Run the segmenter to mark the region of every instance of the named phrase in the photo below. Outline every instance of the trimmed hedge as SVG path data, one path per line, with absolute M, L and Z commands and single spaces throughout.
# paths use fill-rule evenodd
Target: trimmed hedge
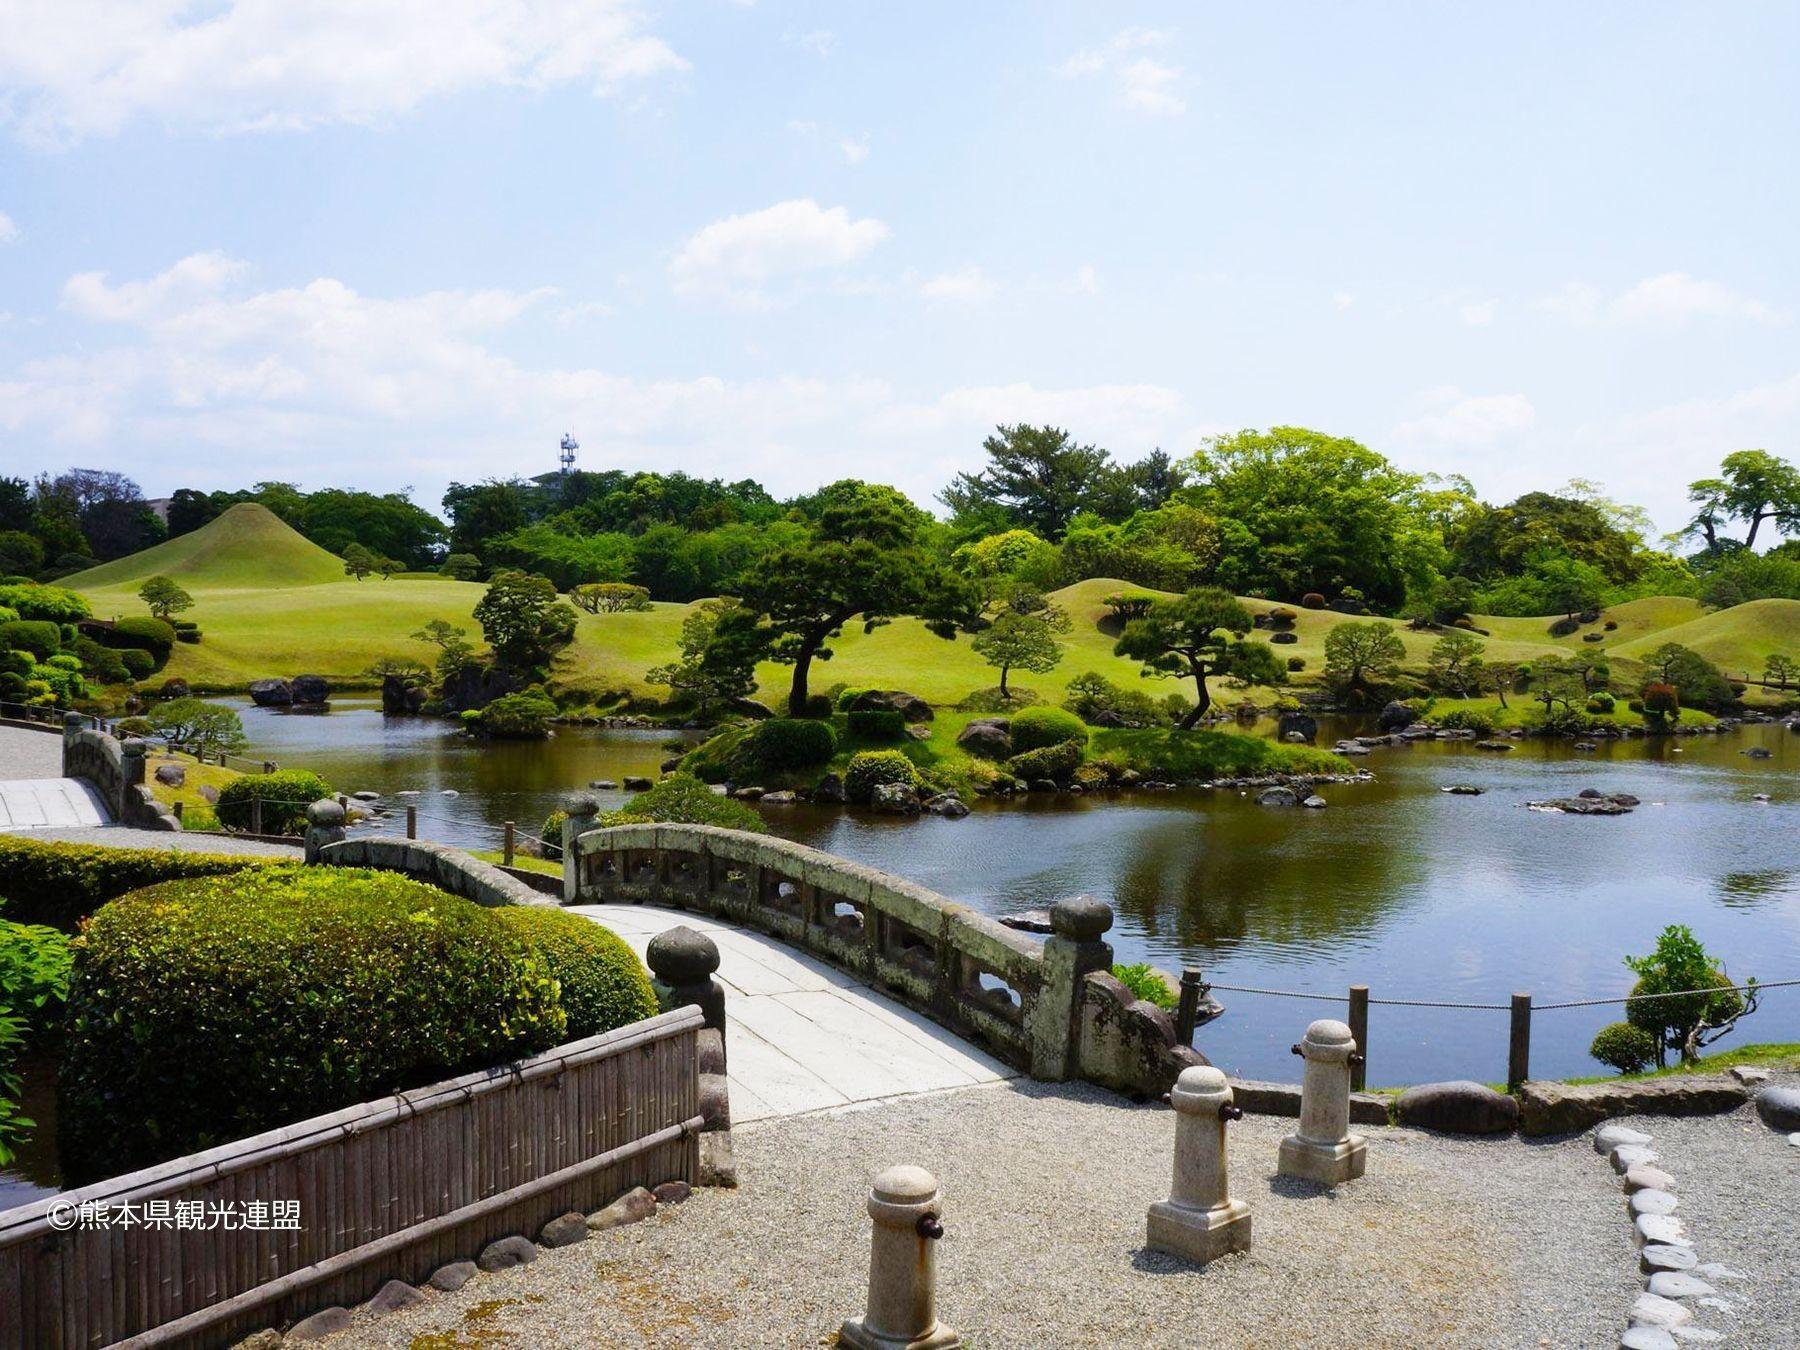
M 159 667 L 167 661 L 175 640 L 175 630 L 168 622 L 156 618 L 139 616 L 120 619 L 110 628 L 101 630 L 101 641 L 116 649 L 136 648 L 149 651 Z
M 865 804 L 871 800 L 876 787 L 885 784 L 900 784 L 917 789 L 922 781 L 916 766 L 899 750 L 860 751 L 851 758 L 845 772 L 844 781 L 846 796 L 853 801 Z
M 1011 718 L 1010 735 L 1016 751 L 1022 753 L 1067 742 L 1085 745 L 1088 738 L 1088 728 L 1080 717 L 1068 710 L 1050 706 L 1035 706 L 1023 710 Z
M 94 915 L 77 956 L 68 1002 L 67 1043 L 59 1083 L 59 1139 L 67 1180 L 79 1184 L 557 1045 L 568 1027 L 551 961 L 521 932 L 483 908 L 393 873 L 286 866 L 236 876 L 166 883 L 115 901 Z
M 544 955 L 558 984 L 558 997 L 567 1019 L 565 1039 L 577 1040 L 654 1016 L 660 1009 L 647 972 L 630 947 L 612 931 L 589 919 L 552 907 L 503 907 L 490 911 Z
M 27 652 L 39 661 L 57 653 L 61 647 L 61 630 L 56 623 L 45 620 L 20 619 L 0 625 L 0 649 Z
M 1003 764 L 1004 769 L 1015 777 L 1029 781 L 1039 779 L 1063 780 L 1078 767 L 1082 760 L 1082 747 L 1071 741 L 1065 741 L 1013 756 Z
M 898 711 L 890 709 L 851 710 L 847 715 L 847 730 L 853 736 L 863 739 L 877 741 L 898 741 L 907 734 L 905 716 Z
M 647 822 L 699 824 L 752 832 L 767 832 L 762 819 L 751 807 L 713 792 L 704 782 L 690 775 L 677 773 L 666 777 L 650 789 L 629 799 L 620 811 L 603 815 L 598 821 L 601 826 Z
M 226 830 L 249 831 L 253 823 L 252 798 L 261 798 L 261 833 L 266 834 L 299 834 L 304 830 L 307 809 L 312 803 L 334 795 L 334 789 L 318 775 L 308 770 L 293 769 L 267 774 L 247 774 L 234 779 L 221 790 L 214 809 L 219 822 Z
M 155 671 L 157 663 L 155 656 L 149 651 L 138 648 L 119 649 L 115 654 L 117 660 L 133 680 L 140 680 L 146 678 Z
M 27 619 L 40 619 L 61 623 L 77 621 L 91 616 L 91 608 L 88 601 L 78 593 L 61 587 L 27 581 L 15 581 L 0 585 L 0 604 Z
M 47 924 L 69 932 L 106 902 L 140 888 L 175 879 L 222 876 L 274 865 L 274 860 L 260 857 L 158 849 L 136 849 L 58 842 L 34 841 L 21 836 L 0 834 L 0 896 L 6 897 L 5 917 L 24 923 Z
M 836 751 L 836 736 L 827 722 L 807 719 L 776 718 L 757 723 L 749 738 L 748 753 L 759 768 L 775 772 L 807 767 L 828 761 Z

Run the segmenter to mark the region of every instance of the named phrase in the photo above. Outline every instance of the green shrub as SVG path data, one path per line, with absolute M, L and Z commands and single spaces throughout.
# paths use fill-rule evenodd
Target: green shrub
M 1158 972 L 1146 962 L 1126 965 L 1114 964 L 1111 973 L 1139 999 L 1148 1001 L 1165 1010 L 1174 1011 L 1178 1004 L 1178 996 L 1170 988 Z
M 85 636 L 78 636 L 73 649 L 84 671 L 97 681 L 104 684 L 116 684 L 128 681 L 133 677 L 118 653 L 99 644 Z
M 175 629 L 166 621 L 150 617 L 128 617 L 120 620 L 109 629 L 104 630 L 103 642 L 117 649 L 139 648 L 150 652 L 159 666 L 168 660 L 175 638 Z
M 6 917 L 27 923 L 48 924 L 68 932 L 104 903 L 133 890 L 172 879 L 218 876 L 271 865 L 270 860 L 256 857 L 158 849 L 137 849 L 30 840 L 21 836 L 0 834 L 0 896 L 6 897 Z
M 36 659 L 29 651 L 0 650 L 0 674 L 15 674 L 22 679 L 31 675 L 36 667 Z
M 835 706 L 833 701 L 829 696 L 822 694 L 813 694 L 806 699 L 802 716 L 811 719 L 827 719 L 832 715 Z
M 555 704 L 542 690 L 531 689 L 498 697 L 478 711 L 477 717 L 464 719 L 484 734 L 503 739 L 543 739 L 549 734 L 550 721 L 559 712 Z
M 1059 743 L 1046 746 L 1014 756 L 1005 762 L 1003 767 L 1014 776 L 1028 781 L 1040 779 L 1063 780 L 1081 764 L 1083 748 L 1070 740 Z
M 1658 1044 L 1655 1034 L 1629 1022 L 1616 1022 L 1604 1027 L 1593 1039 L 1589 1051 L 1591 1057 L 1621 1073 L 1636 1073 L 1645 1070 L 1657 1060 Z
M 1064 709 L 1046 706 L 1023 709 L 1011 719 L 1011 737 L 1015 749 L 1021 753 L 1068 742 L 1086 745 L 1088 729 L 1079 716 Z
M 285 866 L 229 877 L 166 883 L 106 905 L 89 923 L 71 983 L 60 1091 L 60 1145 L 71 1182 L 116 1173 L 554 1046 L 565 1038 L 566 1023 L 550 961 L 493 912 L 393 873 Z
M 567 1020 L 565 1039 L 574 1040 L 595 1035 L 656 1015 L 659 1006 L 647 972 L 632 950 L 614 932 L 589 919 L 554 908 L 518 906 L 497 908 L 491 912 L 539 951 L 547 960 L 558 985 L 558 996 Z
M 850 711 L 857 698 L 867 691 L 860 688 L 842 688 L 835 696 L 835 707 L 837 711 L 846 713 Z
M 0 624 L 0 648 L 28 653 L 39 661 L 57 653 L 61 647 L 61 631 L 56 623 L 44 620 L 22 620 Z
M 1267 612 L 1267 621 L 1272 627 L 1281 628 L 1291 627 L 1297 620 L 1297 613 L 1290 608 L 1278 606 Z
M 176 640 L 183 643 L 196 644 L 202 640 L 202 630 L 196 627 L 190 627 L 177 630 L 176 635 Z
M 748 753 L 758 767 L 771 772 L 783 772 L 823 763 L 831 759 L 836 747 L 836 737 L 828 722 L 806 719 L 775 718 L 758 722 L 748 738 Z
M 260 799 L 261 833 L 266 834 L 296 834 L 303 833 L 307 809 L 313 802 L 334 796 L 334 789 L 316 773 L 301 769 L 290 769 L 268 774 L 247 774 L 234 779 L 221 790 L 214 809 L 217 816 L 227 830 L 248 831 L 252 826 L 252 799 Z
M 538 836 L 541 856 L 547 860 L 556 861 L 562 859 L 562 842 L 563 826 L 567 819 L 567 811 L 558 809 L 547 816 L 541 826 Z
M 898 784 L 918 788 L 922 781 L 916 766 L 901 751 L 895 750 L 861 751 L 851 757 L 844 778 L 846 795 L 850 800 L 865 804 L 872 799 L 876 787 L 886 784 Z
M 850 734 L 860 739 L 876 741 L 897 741 L 906 735 L 906 723 L 902 712 L 890 709 L 865 709 L 852 711 L 847 714 L 847 727 Z
M 608 825 L 648 821 L 707 825 L 752 832 L 766 832 L 761 817 L 750 807 L 714 792 L 701 779 L 678 772 L 663 779 L 651 788 L 629 799 L 620 811 L 601 816 L 599 824 Z
M 23 1044 L 43 1045 L 59 1031 L 73 957 L 72 939 L 53 927 L 0 920 L 0 1021 L 15 1018 L 25 1034 Z M 7 1056 L 0 1052 L 0 1073 L 4 1072 Z
M 1455 708 L 1436 718 L 1437 726 L 1446 729 L 1470 731 L 1480 736 L 1490 736 L 1497 728 L 1492 718 L 1485 711 L 1462 708 Z
M 1326 606 L 1325 596 L 1316 592 L 1308 592 L 1301 598 L 1301 603 L 1304 608 L 1316 610 L 1323 610 Z
M 1291 673 L 1301 671 L 1305 669 L 1307 663 L 1305 657 L 1295 656 L 1288 656 L 1286 663 L 1287 670 Z
M 155 671 L 157 662 L 152 652 L 137 648 L 127 648 L 115 652 L 116 659 L 132 679 L 139 680 L 146 678 Z
M 1586 704 L 1586 711 L 1593 714 L 1609 714 L 1613 712 L 1615 707 L 1615 700 L 1613 695 L 1606 691 L 1597 691 L 1588 697 Z
M 59 587 L 26 581 L 0 585 L 0 606 L 15 611 L 18 617 L 64 623 L 76 622 L 91 616 L 91 608 L 87 600 L 78 593 Z
M 0 671 L 0 700 L 10 703 L 23 703 L 28 699 L 30 692 L 27 680 L 22 676 L 11 671 Z

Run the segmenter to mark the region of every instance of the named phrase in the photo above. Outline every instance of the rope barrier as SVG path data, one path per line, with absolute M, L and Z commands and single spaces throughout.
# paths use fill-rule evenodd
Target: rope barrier
M 1624 1004 L 1630 1002 L 1686 997 L 1730 991 L 1743 992 L 1800 986 L 1800 978 L 1775 981 L 1758 981 L 1753 985 L 1716 986 L 1712 988 L 1533 1004 L 1532 1012 Z M 1384 999 L 1371 997 L 1367 1001 L 1370 1005 L 1464 1010 L 1511 1011 L 1511 1003 L 1481 1003 L 1435 1000 L 1401 999 Z M 1206 981 L 1207 988 L 1211 990 L 1336 1003 L 1346 1003 L 1348 996 L 1235 985 Z

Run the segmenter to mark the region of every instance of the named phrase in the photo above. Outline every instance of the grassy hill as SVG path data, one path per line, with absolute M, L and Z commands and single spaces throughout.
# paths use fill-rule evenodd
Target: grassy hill
M 1727 676 L 1760 678 L 1764 660 L 1773 653 L 1800 655 L 1800 600 L 1763 599 L 1707 614 L 1698 611 L 1688 620 L 1622 644 L 1615 649 L 1621 658 L 1641 660 L 1662 643 L 1675 642 L 1694 649 L 1715 663 Z
M 323 584 L 345 580 L 342 560 L 308 540 L 259 503 L 239 503 L 199 529 L 127 557 L 76 574 L 60 584 L 91 594 L 115 591 L 135 596 L 136 589 L 151 575 L 166 575 L 197 595 L 200 589 L 258 590 Z

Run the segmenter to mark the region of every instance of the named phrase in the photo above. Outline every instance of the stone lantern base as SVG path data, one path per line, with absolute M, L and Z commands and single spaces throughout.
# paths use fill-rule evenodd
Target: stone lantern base
M 1335 1142 L 1316 1142 L 1294 1134 L 1282 1139 L 1279 1146 L 1278 1172 L 1283 1175 L 1331 1186 L 1363 1176 L 1366 1169 L 1366 1141 L 1362 1136 L 1353 1134 Z
M 924 1334 L 910 1339 L 904 1339 L 866 1328 L 864 1317 L 855 1317 L 844 1322 L 839 1331 L 838 1344 L 851 1350 L 957 1350 L 965 1344 L 959 1334 L 940 1323 Z
M 1233 1251 L 1248 1251 L 1251 1246 L 1252 1215 L 1243 1201 L 1233 1200 L 1211 1209 L 1185 1206 L 1170 1199 L 1150 1204 L 1147 1219 L 1147 1246 L 1203 1265 Z

